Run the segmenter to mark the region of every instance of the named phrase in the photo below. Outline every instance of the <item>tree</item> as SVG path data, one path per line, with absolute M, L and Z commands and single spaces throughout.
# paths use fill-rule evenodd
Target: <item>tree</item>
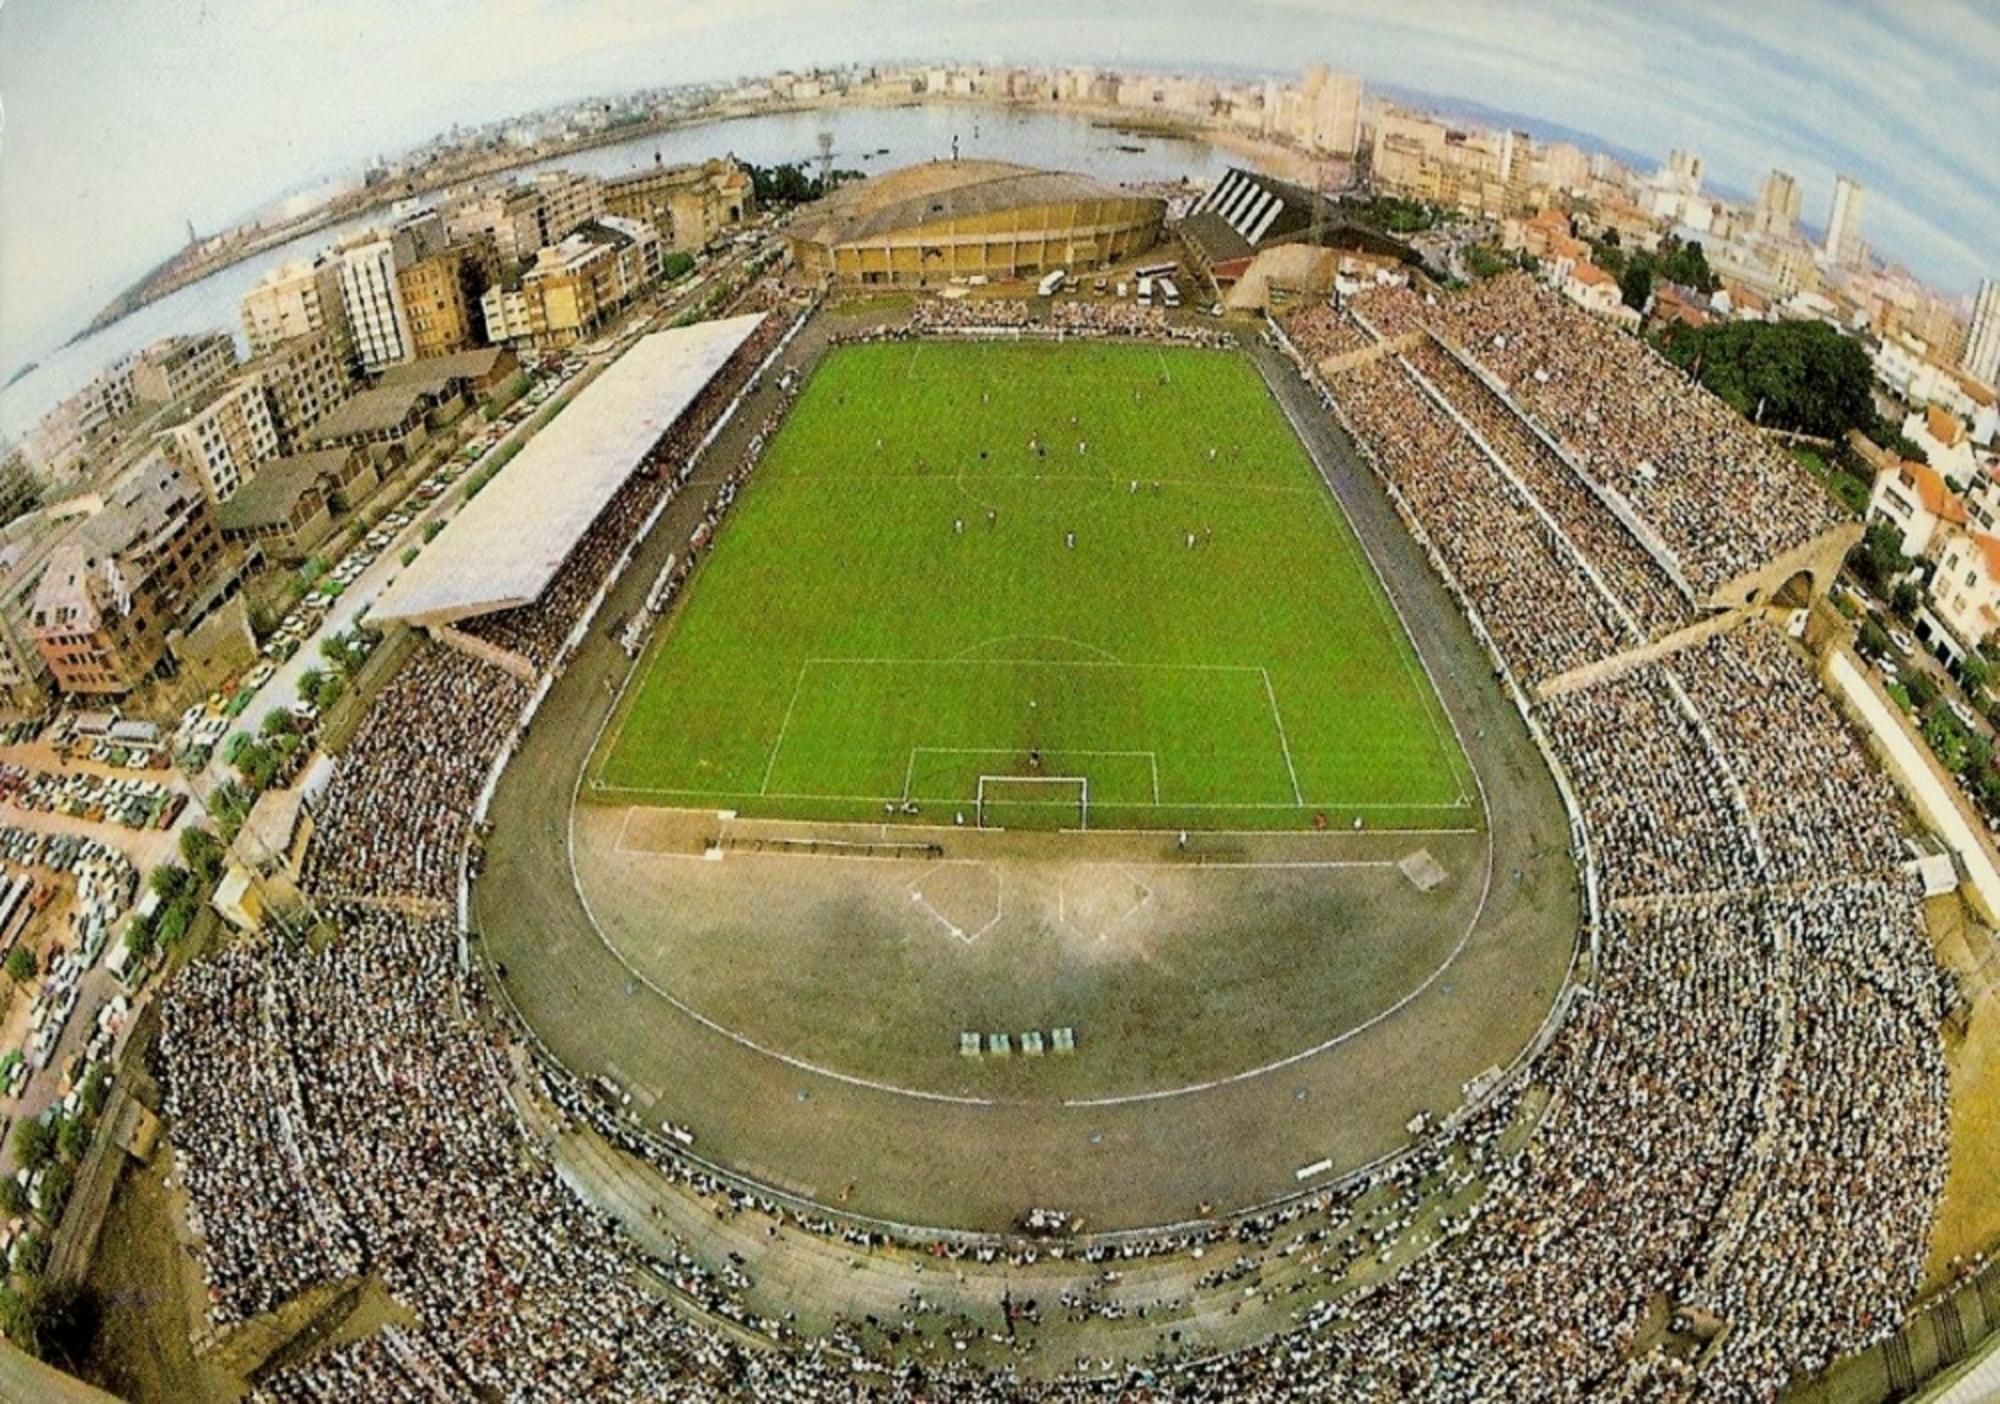
M 1919 714 L 1928 712 L 1937 699 L 1938 692 L 1936 683 L 1921 670 L 1911 669 L 1903 675 L 1904 686 Z
M 248 785 L 256 792 L 260 793 L 271 786 L 281 767 L 282 755 L 274 746 L 263 742 L 254 742 L 240 749 L 234 763 Z
M 1916 584 L 1906 579 L 1897 583 L 1891 596 L 1891 606 L 1895 612 L 1906 619 L 1913 618 L 1921 603 L 1921 596 Z
M 1704 386 L 1759 424 L 1839 440 L 1851 429 L 1873 430 L 1879 420 L 1873 401 L 1873 370 L 1865 347 L 1819 322 L 1729 322 L 1700 327 L 1675 326 L 1664 339 L 1662 349 L 1669 359 L 1684 369 L 1695 370 Z
M 1889 523 L 1879 521 L 1868 526 L 1863 541 L 1850 552 L 1846 564 L 1852 572 L 1878 594 L 1887 591 L 1890 581 L 1907 570 L 1910 563 L 1902 551 L 1903 539 L 1901 529 Z
M 1466 249 L 1467 265 L 1476 278 L 1485 279 L 1517 267 L 1517 262 L 1495 246 L 1485 244 L 1475 244 Z
M 38 965 L 32 952 L 23 944 L 16 944 L 8 953 L 5 960 L 5 971 L 17 985 L 25 983 L 35 977 L 38 972 Z
M 1859 631 L 1859 647 L 1863 653 L 1876 658 L 1887 656 L 1891 651 L 1891 641 L 1885 629 L 1871 617 L 1864 620 Z
M 155 920 L 142 916 L 135 916 L 128 926 L 126 933 L 126 943 L 134 958 L 141 962 L 150 960 L 157 946 L 157 932 Z
M 188 867 L 204 886 L 217 881 L 223 871 L 225 850 L 219 840 L 205 829 L 191 826 L 183 831 L 180 838 L 181 856 Z
M 0 1177 L 0 1211 L 11 1217 L 16 1217 L 26 1213 L 29 1208 L 26 1191 L 17 1179 L 11 1176 Z
M 1987 685 L 1991 675 L 1991 666 L 1984 657 L 1977 653 L 1968 653 L 1959 664 L 1959 675 L 1967 692 L 1975 696 Z
M 17 1162 L 31 1173 L 45 1166 L 53 1154 L 55 1132 L 48 1123 L 35 1117 L 19 1122 L 14 1132 L 14 1149 Z
M 46 1268 L 49 1254 L 49 1243 L 40 1233 L 29 1233 L 16 1242 L 13 1253 L 13 1262 L 17 1271 L 25 1275 L 38 1278 Z
M 30 1295 L 29 1307 L 37 1353 L 45 1362 L 75 1374 L 89 1359 L 101 1320 L 102 1306 L 95 1293 L 84 1285 L 45 1283 Z
M 40 1187 L 40 1217 L 47 1223 L 54 1225 L 59 1219 L 73 1186 L 74 1176 L 68 1165 L 59 1161 L 46 1167 Z
M 0 1284 L 0 1330 L 18 1347 L 32 1354 L 37 1352 L 34 1323 L 27 1298 L 10 1287 Z
M 332 636 L 322 640 L 320 646 L 321 656 L 343 677 L 348 674 L 352 667 L 348 643 L 344 636 Z
M 162 903 L 170 903 L 189 893 L 193 885 L 192 876 L 187 869 L 173 863 L 166 863 L 155 869 L 149 881 L 151 889 L 160 899 Z
M 818 181 L 808 177 L 797 163 L 784 163 L 772 167 L 750 166 L 755 201 L 761 207 L 796 205 L 817 198 L 820 192 Z
M 301 673 L 298 682 L 298 690 L 301 697 L 306 701 L 316 706 L 322 705 L 319 700 L 321 689 L 327 675 L 319 668 L 308 668 Z
M 280 708 L 273 708 L 265 713 L 261 721 L 259 729 L 260 736 L 268 740 L 293 731 L 295 726 L 294 716 L 288 711 Z
M 92 1063 L 85 1075 L 81 1090 L 80 1101 L 86 1115 L 93 1118 L 100 1115 L 108 1099 L 109 1089 L 109 1076 L 103 1063 Z
M 89 1145 L 89 1132 L 82 1121 L 75 1117 L 63 1117 L 59 1123 L 57 1133 L 57 1149 L 63 1161 L 73 1164 L 81 1158 Z
M 1619 277 L 1619 283 L 1622 299 L 1626 306 L 1644 312 L 1652 296 L 1653 276 L 1651 268 L 1643 262 L 1634 261 L 1628 265 Z

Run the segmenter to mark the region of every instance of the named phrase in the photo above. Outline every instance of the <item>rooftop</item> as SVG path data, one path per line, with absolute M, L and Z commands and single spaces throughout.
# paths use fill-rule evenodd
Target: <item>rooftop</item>
M 267 460 L 247 482 L 217 508 L 219 524 L 223 530 L 251 528 L 284 521 L 302 494 L 314 486 L 324 474 L 337 472 L 348 458 L 347 450 L 331 449 Z
M 909 167 L 845 186 L 800 213 L 796 237 L 821 244 L 847 243 L 938 220 L 974 217 L 1016 208 L 1073 201 L 1125 198 L 1125 192 L 1089 177 L 990 161 L 942 161 Z
M 426 409 L 424 402 L 438 395 L 438 388 L 428 381 L 382 384 L 354 395 L 316 422 L 306 436 L 317 441 L 337 440 L 352 435 L 392 430 L 406 423 L 412 413 Z
M 379 622 L 444 623 L 531 603 L 543 593 L 574 546 L 657 441 L 679 418 L 763 319 L 758 313 L 656 333 L 639 340 L 538 432 L 377 600 L 371 615 Z

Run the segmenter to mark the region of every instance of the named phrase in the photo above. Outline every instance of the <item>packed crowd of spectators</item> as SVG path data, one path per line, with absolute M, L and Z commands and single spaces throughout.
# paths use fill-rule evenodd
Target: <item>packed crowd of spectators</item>
M 1522 681 L 1535 683 L 1616 652 L 1622 638 L 1610 607 L 1541 517 L 1526 504 L 1450 415 L 1421 391 L 1406 369 L 1391 358 L 1360 363 L 1330 380 L 1335 401 L 1361 449 L 1393 487 L 1447 573 Z
M 1378 344 L 1354 319 L 1328 302 L 1316 298 L 1308 301 L 1286 317 L 1284 324 L 1287 335 L 1309 364 L 1317 367 L 1330 360 L 1370 348 Z
M 1589 472 L 1624 497 L 1666 542 L 1695 590 L 1706 592 L 1841 523 L 1842 514 L 1817 483 L 1722 401 L 1704 390 L 1638 339 L 1607 325 L 1524 275 L 1505 275 L 1439 301 L 1426 320 L 1505 383 L 1513 396 Z
M 1931 956 L 1915 882 L 1901 873 L 1903 812 L 1795 645 L 1759 620 L 1539 703 L 1536 716 L 1577 797 L 1606 900 L 1599 975 L 1535 1075 L 1554 1108 L 1527 1155 L 1503 1172 L 1463 1241 L 1401 1275 L 1344 1319 L 1316 1374 L 1296 1345 L 1290 1360 L 1340 1392 L 1426 1398 L 1679 1394 L 1760 1398 L 1895 1329 L 1917 1293 L 1945 1167 L 1947 1089 L 1939 1031 L 1946 985 Z M 1325 379 L 1336 405 L 1512 671 L 1531 680 L 1632 645 L 1634 632 L 1592 608 L 1573 571 L 1586 558 L 1632 614 L 1660 595 L 1636 573 L 1609 507 L 1573 491 L 1478 379 L 1423 343 Z M 1531 462 L 1522 483 L 1564 528 L 1562 546 L 1539 551 L 1497 476 L 1482 476 L 1442 399 L 1504 459 Z M 1669 1305 L 1668 1348 L 1639 1352 L 1649 1298 Z M 1725 1322 L 1728 1330 L 1697 1379 L 1689 1362 Z M 1215 1368 L 1240 1387 L 1248 1357 Z M 1499 553 L 1463 541 L 1510 541 Z
M 1622 606 L 1647 637 L 1660 637 L 1690 621 L 1691 601 L 1679 591 L 1668 574 L 1551 448 L 1514 414 L 1497 394 L 1441 344 L 1426 336 L 1408 352 L 1409 363 L 1469 424 L 1604 579 Z
M 1329 1282 L 1365 1259 L 1401 1265 L 1354 1292 L 1297 1309 L 1298 1327 L 1247 1351 L 1034 1385 L 949 1364 L 949 1351 L 991 1322 L 931 1319 L 921 1301 L 893 1321 L 841 1319 L 817 1342 L 748 1310 L 734 1281 L 687 1249 L 658 1261 L 621 1235 L 525 1148 L 504 1087 L 510 1053 L 473 1016 L 479 994 L 453 964 L 454 927 L 370 908 L 335 912 L 342 936 L 322 949 L 258 941 L 186 968 L 164 996 L 162 1050 L 170 1122 L 218 1326 L 246 1318 L 315 1281 L 374 1271 L 417 1321 L 280 1369 L 259 1386 L 269 1400 L 451 1397 L 820 1399 L 853 1393 L 852 1351 L 883 1352 L 928 1322 L 947 1363 L 895 1366 L 872 1376 L 888 1398 L 1298 1398 L 1771 1398 L 1788 1382 L 1895 1329 L 1916 1296 L 1945 1169 L 1947 1088 L 1939 1030 L 1946 985 L 1931 956 L 1916 883 L 1901 871 L 1901 808 L 1788 639 L 1756 621 L 1534 704 L 1533 715 L 1574 791 L 1604 893 L 1597 964 L 1530 1080 L 1373 1179 L 1255 1219 L 1081 1249 L 1105 1262 L 1234 1242 L 1274 1253 L 1316 1252 Z M 1465 431 L 1500 414 L 1419 346 L 1432 396 L 1405 362 L 1387 356 L 1329 379 L 1335 404 L 1508 671 L 1539 681 L 1631 646 L 1646 592 L 1593 553 L 1617 528 L 1542 460 L 1515 486 Z M 448 891 L 473 800 L 524 700 L 510 675 L 427 643 L 377 701 L 334 781 L 336 802 L 315 843 L 315 870 L 359 896 Z M 872 1246 L 874 1231 L 796 1211 L 667 1159 L 690 1187 L 720 1205 Z M 658 1150 L 573 1081 L 554 1076 L 544 1090 L 560 1112 L 636 1149 Z M 1117 1319 L 1140 1308 L 1113 1292 L 1053 1298 L 1049 1315 Z M 648 1279 L 784 1349 L 749 1349 L 645 1285 Z M 1400 1240 L 1441 1185 L 1458 1206 L 1429 1222 L 1436 1246 L 1407 1255 Z M 938 1257 L 1033 1262 L 1035 1247 L 956 1241 Z M 1238 1257 L 1203 1274 L 1193 1291 L 1238 1292 Z M 1356 1195 L 1389 1189 L 1389 1218 L 1355 1221 Z M 1526 1146 L 1502 1150 L 1508 1127 L 1526 1124 Z M 1489 440 L 1509 461 L 1531 447 Z
M 210 1275 L 215 1325 L 238 1321 L 310 1281 L 370 1273 L 417 1318 L 412 1326 L 278 1372 L 262 1386 L 270 1400 L 506 1397 L 544 1399 L 655 1398 L 728 1361 L 726 1338 L 693 1329 L 641 1276 L 710 1291 L 684 1261 L 661 1262 L 636 1252 L 605 1218 L 581 1205 L 545 1163 L 522 1155 L 520 1128 L 503 1090 L 503 1055 L 462 1005 L 469 993 L 455 968 L 453 926 L 375 911 L 341 911 L 341 937 L 320 950 L 289 941 L 251 942 L 186 969 L 163 1000 L 161 1050 L 176 1146 Z
M 1693 698 L 1731 698 L 1728 715 L 1713 722 L 1723 759 L 1738 778 L 1751 816 L 1759 826 L 1773 862 L 1803 879 L 1830 881 L 1882 873 L 1907 860 L 1898 801 L 1891 781 L 1865 754 L 1829 696 L 1778 629 L 1762 623 L 1713 637 L 1673 655 L 1667 663 Z
M 1344 299 L 1343 309 L 1349 317 L 1363 324 L 1372 337 L 1394 341 L 1423 330 L 1438 313 L 1440 300 L 1435 294 L 1420 291 L 1408 282 L 1372 285 Z
M 1230 333 L 1212 324 L 1169 317 L 1164 309 L 1115 300 L 1059 299 L 1052 302 L 1044 319 L 1029 302 L 1014 299 L 920 298 L 907 319 L 899 323 L 885 323 L 834 338 L 839 344 L 911 340 L 950 334 L 1036 335 L 1058 339 L 1101 338 L 1156 341 L 1226 350 L 1237 345 Z
M 338 758 L 332 779 L 319 805 L 305 873 L 306 887 L 322 900 L 379 900 L 442 903 L 451 900 L 478 796 L 529 697 L 528 685 L 508 671 L 429 639 L 422 641 L 372 704 L 350 745 Z
M 1607 897 L 1739 889 L 1754 879 L 1754 857 L 1741 842 L 1740 798 L 1727 773 L 1717 768 L 1694 719 L 1684 708 L 1670 681 L 1653 670 L 1642 671 L 1559 696 L 1543 704 L 1551 741 L 1574 790 L 1594 840 L 1600 877 Z

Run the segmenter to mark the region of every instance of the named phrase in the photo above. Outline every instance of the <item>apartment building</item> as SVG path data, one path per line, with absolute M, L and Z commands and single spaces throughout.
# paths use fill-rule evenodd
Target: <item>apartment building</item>
M 487 237 L 480 233 L 398 269 L 399 290 L 408 321 L 414 357 L 419 358 L 447 355 L 485 343 L 486 337 L 479 301 L 498 274 L 497 260 Z
M 160 434 L 171 457 L 194 474 L 214 502 L 225 502 L 253 476 L 259 465 L 279 452 L 279 441 L 260 376 L 251 375 L 217 388 L 188 409 L 183 417 Z
M 732 160 L 714 159 L 699 164 L 658 167 L 605 181 L 603 188 L 606 213 L 651 224 L 668 250 L 695 251 L 755 214 L 754 192 L 749 172 Z
M 31 606 L 48 557 L 65 535 L 49 513 L 34 512 L 9 522 L 0 532 L 0 689 L 9 705 L 28 711 L 40 710 L 53 686 L 52 674 L 34 639 Z
M 454 244 L 478 237 L 488 240 L 501 264 L 510 266 L 531 258 L 542 243 L 542 198 L 531 188 L 511 185 L 454 201 L 443 211 L 447 236 Z
M 482 299 L 482 312 L 489 334 L 512 345 L 560 350 L 595 335 L 629 301 L 659 276 L 662 262 L 661 243 L 654 225 L 614 215 L 590 222 L 552 247 L 541 250 L 517 283 L 497 283 Z
M 2000 382 L 2000 280 L 1988 279 L 1981 283 L 1960 364 L 1967 374 L 1990 386 Z
M 204 334 L 171 336 L 155 343 L 140 353 L 130 372 L 132 393 L 138 401 L 169 405 L 192 399 L 223 380 L 237 364 L 233 338 L 219 331 Z
M 325 254 L 313 259 L 293 261 L 272 270 L 241 301 L 241 321 L 253 357 L 293 339 L 327 333 L 345 356 L 349 335 L 341 292 L 339 259 Z
M 357 390 L 351 367 L 331 331 L 326 330 L 278 342 L 247 364 L 244 378 L 256 377 L 262 386 L 281 453 L 295 451 L 306 442 L 307 430 Z
M 539 173 L 530 183 L 507 185 L 454 200 L 443 213 L 445 234 L 453 244 L 482 234 L 489 240 L 499 261 L 504 265 L 530 262 L 540 248 L 558 242 L 584 223 L 606 212 L 605 185 L 598 177 L 565 171 Z
M 1375 187 L 1384 194 L 1495 217 L 1526 208 L 1531 142 L 1514 131 L 1494 133 L 1462 130 L 1427 115 L 1385 106 L 1377 116 L 1371 163 Z
M 30 632 L 55 687 L 66 694 L 112 696 L 128 693 L 154 672 L 167 655 L 169 637 L 229 563 L 212 504 L 181 469 L 163 455 L 152 455 L 119 480 L 101 510 L 84 520 L 49 553 L 30 606 Z
M 412 358 L 416 354 L 413 335 L 398 276 L 399 271 L 442 250 L 447 242 L 445 227 L 439 216 L 428 212 L 406 219 L 388 231 L 374 230 L 357 236 L 337 247 L 342 304 L 349 327 L 355 356 L 364 370 L 374 371 Z

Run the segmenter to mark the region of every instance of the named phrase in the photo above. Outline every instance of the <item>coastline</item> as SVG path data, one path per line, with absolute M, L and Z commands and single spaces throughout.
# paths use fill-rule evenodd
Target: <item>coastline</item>
M 640 138 L 741 119 L 846 109 L 940 106 L 1067 116 L 1132 135 L 1137 139 L 1197 141 L 1241 157 L 1266 174 L 1308 185 L 1315 183 L 1317 161 L 1292 146 L 1226 126 L 1179 115 L 1152 114 L 1111 105 L 1060 103 L 1034 100 L 889 93 L 855 93 L 805 101 L 714 104 L 689 113 L 627 124 L 563 143 L 488 153 L 493 159 L 459 162 L 331 202 L 297 219 L 247 232 L 250 227 L 240 225 L 217 236 L 234 242 L 189 262 L 172 254 L 116 296 L 61 345 L 68 347 L 150 304 L 275 247 L 392 206 L 397 201 Z

